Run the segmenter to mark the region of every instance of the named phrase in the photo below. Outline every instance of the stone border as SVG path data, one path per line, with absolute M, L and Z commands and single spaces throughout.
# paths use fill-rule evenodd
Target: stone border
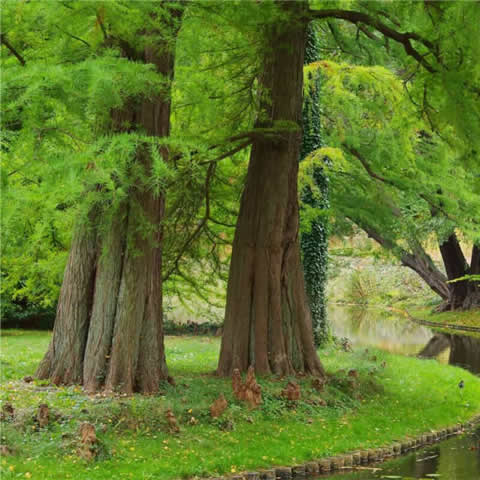
M 460 434 L 466 429 L 480 423 L 480 414 L 470 421 L 440 430 L 427 432 L 414 438 L 409 437 L 387 446 L 356 451 L 344 454 L 323 458 L 292 466 L 276 467 L 269 469 L 241 473 L 229 476 L 211 478 L 210 480 L 301 480 L 309 476 L 315 476 L 342 470 L 350 470 L 354 471 L 357 467 L 369 464 L 378 463 L 422 447 L 444 440 L 450 436 Z

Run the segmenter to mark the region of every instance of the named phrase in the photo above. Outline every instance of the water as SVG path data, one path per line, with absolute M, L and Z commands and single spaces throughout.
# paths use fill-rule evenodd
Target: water
M 480 374 L 480 339 L 457 334 L 438 334 L 428 328 L 392 314 L 379 310 L 360 308 L 334 307 L 329 309 L 329 317 L 333 333 L 337 337 L 347 337 L 354 347 L 360 348 L 376 347 L 396 354 L 419 355 L 429 358 L 436 358 L 442 362 L 460 366 L 478 375 Z M 480 480 L 480 426 L 476 429 L 398 458 L 375 466 L 379 470 L 366 470 L 320 477 L 324 480 L 340 479 L 344 480 L 391 479 L 428 479 L 438 478 L 446 480 Z

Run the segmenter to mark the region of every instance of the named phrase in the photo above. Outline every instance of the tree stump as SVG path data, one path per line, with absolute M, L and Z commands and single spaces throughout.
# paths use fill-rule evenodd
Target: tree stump
M 43 428 L 47 426 L 49 422 L 49 418 L 50 416 L 49 412 L 49 408 L 47 404 L 40 404 L 38 408 L 36 419 L 40 428 Z
M 168 425 L 169 431 L 172 433 L 179 433 L 180 429 L 176 418 L 171 409 L 167 409 L 165 415 Z
M 289 381 L 287 385 L 282 391 L 281 395 L 285 398 L 290 401 L 295 401 L 299 400 L 301 395 L 300 386 L 294 382 L 290 381 Z
M 97 445 L 98 441 L 97 439 L 94 425 L 87 422 L 81 423 L 79 434 L 80 432 L 80 439 L 81 445 L 78 452 L 80 457 L 88 461 L 93 460 L 97 455 Z
M 232 376 L 232 388 L 235 398 L 241 401 L 245 401 L 251 409 L 255 408 L 262 403 L 261 386 L 257 384 L 253 365 L 248 368 L 246 379 L 244 383 L 242 381 L 240 372 L 238 369 L 234 369 Z
M 227 408 L 228 406 L 227 400 L 225 398 L 223 394 L 219 394 L 221 395 L 214 401 L 210 407 L 210 413 L 212 418 L 217 418 L 221 416 Z

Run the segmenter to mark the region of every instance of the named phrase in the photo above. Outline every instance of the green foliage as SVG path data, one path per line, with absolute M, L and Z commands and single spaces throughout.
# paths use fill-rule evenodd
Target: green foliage
M 164 225 L 164 267 L 167 296 L 177 297 L 186 304 L 195 303 L 194 296 L 214 304 L 221 303 L 240 191 L 245 170 L 245 152 L 230 155 L 216 166 L 216 160 L 238 144 L 227 139 L 252 127 L 256 105 L 255 86 L 262 43 L 257 21 L 274 22 L 276 9 L 272 3 L 253 17 L 248 6 L 238 11 L 238 4 L 214 4 L 192 3 L 187 6 L 178 41 L 172 97 L 172 132 L 167 140 L 149 136 L 134 125 L 113 125 L 111 113 L 156 95 L 164 95 L 172 82 L 156 72 L 153 66 L 122 55 L 119 46 L 129 45 L 134 58 L 147 44 L 155 45 L 159 39 L 173 45 L 172 32 L 178 21 L 171 18 L 170 8 L 182 8 L 179 2 L 138 3 L 73 1 L 44 5 L 40 2 L 8 3 L 2 13 L 2 30 L 8 40 L 26 61 L 23 66 L 12 53 L 2 56 L 2 185 L 3 213 L 2 220 L 2 312 L 8 317 L 20 303 L 35 308 L 53 307 L 57 299 L 72 232 L 80 225 L 97 228 L 102 235 L 122 208 L 131 191 L 139 188 L 167 194 L 167 218 Z M 140 155 L 149 155 L 153 170 L 148 175 L 135 160 Z M 94 225 L 87 218 L 93 206 L 101 211 L 99 223 Z M 139 218 L 139 227 L 147 237 L 152 226 L 144 219 Z M 166 164 L 160 150 L 170 152 L 171 162 Z M 148 27 L 149 35 L 138 34 Z
M 193 308 L 192 295 L 216 305 L 222 304 L 232 239 L 248 156 L 248 141 L 255 135 L 276 135 L 299 126 L 279 124 L 259 132 L 252 129 L 267 95 L 261 90 L 258 79 L 264 59 L 270 57 L 264 39 L 284 14 L 275 2 L 128 2 L 120 1 L 72 2 L 3 2 L 1 24 L 3 38 L 11 45 L 2 44 L 2 131 L 0 141 L 2 152 L 2 313 L 20 308 L 54 308 L 71 237 L 76 224 L 84 224 L 93 204 L 102 208 L 100 232 L 105 231 L 132 188 L 140 181 L 143 188 L 167 194 L 167 213 L 164 228 L 165 293 Z M 428 243 L 433 233 L 442 240 L 455 228 L 473 243 L 480 238 L 475 216 L 480 206 L 479 145 L 479 8 L 477 2 L 376 2 L 310 0 L 310 8 L 358 10 L 398 32 L 416 32 L 411 45 L 422 57 L 421 63 L 406 52 L 403 44 L 383 36 L 375 25 L 329 18 L 315 23 L 316 35 L 310 35 L 306 58 L 304 140 L 302 157 L 314 150 L 301 164 L 302 236 L 314 244 L 313 235 L 326 238 L 326 168 L 328 172 L 329 200 L 335 221 L 328 225 L 337 231 L 347 230 L 349 221 L 381 231 L 398 252 L 409 247 L 412 240 Z M 122 125 L 123 132 L 114 131 L 110 112 L 170 90 L 172 99 L 171 136 L 160 142 L 132 125 Z M 149 65 L 135 59 L 143 48 L 163 42 L 172 47 L 179 20 L 172 17 L 172 8 L 184 11 L 175 51 L 175 80 L 164 78 Z M 140 151 L 148 153 L 153 162 L 153 173 L 147 177 L 133 160 Z M 311 264 L 319 286 L 322 282 L 322 252 Z M 142 220 L 140 227 L 147 236 L 152 226 Z M 128 56 L 121 54 L 121 44 L 131 46 Z M 167 165 L 158 150 L 170 152 Z M 322 149 L 318 150 L 320 124 Z
M 480 199 L 475 186 L 477 181 L 474 172 L 466 168 L 456 155 L 460 153 L 414 114 L 415 107 L 405 93 L 402 82 L 386 68 L 357 66 L 323 61 L 306 67 L 311 71 L 320 71 L 323 79 L 322 90 L 325 99 L 323 113 L 326 146 L 312 153 L 307 160 L 311 165 L 323 163 L 325 156 L 329 158 L 328 168 L 330 177 L 331 201 L 336 220 L 335 227 L 341 230 L 343 221 L 352 221 L 369 233 L 378 236 L 399 256 L 421 242 L 426 246 L 432 239 L 433 231 L 440 242 L 447 237 L 455 226 L 475 240 L 478 230 L 473 214 L 480 206 Z

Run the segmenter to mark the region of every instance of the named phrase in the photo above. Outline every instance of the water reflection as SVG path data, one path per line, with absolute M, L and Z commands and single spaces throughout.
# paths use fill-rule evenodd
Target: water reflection
M 393 353 L 433 358 L 465 368 L 476 374 L 480 374 L 480 339 L 462 335 L 436 333 L 428 328 L 395 315 L 377 310 L 362 308 L 337 307 L 329 308 L 329 318 L 333 334 L 338 337 L 347 337 L 355 347 L 376 347 Z M 421 479 L 437 477 L 450 480 L 478 480 L 480 476 L 480 426 L 475 431 L 444 441 L 440 443 L 378 466 L 382 470 L 376 471 L 361 471 L 320 477 L 324 479 L 361 480 L 387 478 L 412 479 Z
M 373 346 L 392 353 L 408 355 L 416 355 L 427 358 L 436 358 L 447 363 L 463 367 L 476 374 L 480 374 L 480 338 L 471 337 L 457 334 L 441 334 L 433 332 L 430 328 L 417 324 L 390 312 L 385 312 L 379 309 L 334 306 L 329 308 L 329 318 L 334 336 L 349 338 L 353 345 L 364 347 Z
M 448 358 L 448 363 L 454 365 L 460 366 L 470 371 L 475 374 L 480 374 L 480 339 L 461 335 L 441 334 L 435 334 L 429 341 L 423 349 L 419 352 L 419 356 L 425 358 L 436 358 L 448 349 L 449 353 Z

